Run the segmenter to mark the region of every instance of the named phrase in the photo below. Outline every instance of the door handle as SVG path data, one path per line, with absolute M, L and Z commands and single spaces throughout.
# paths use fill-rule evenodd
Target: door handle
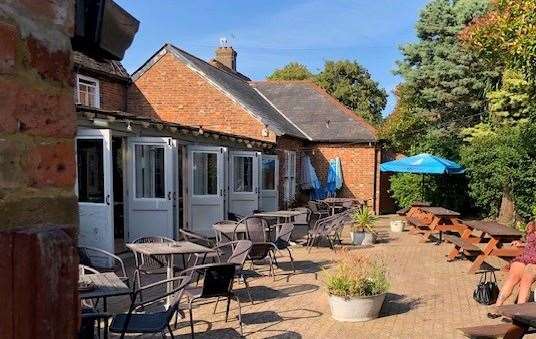
M 110 195 L 108 195 L 110 194 L 106 195 L 106 197 L 105 201 L 108 206 L 110 205 Z
M 168 192 L 168 200 L 171 200 L 171 192 Z
M 177 196 L 177 192 L 173 192 L 173 200 L 176 200 Z
M 223 189 L 220 189 L 220 196 L 223 196 Z

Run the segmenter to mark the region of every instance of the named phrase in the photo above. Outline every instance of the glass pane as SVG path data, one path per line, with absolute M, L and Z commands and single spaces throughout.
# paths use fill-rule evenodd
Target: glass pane
M 135 145 L 135 159 L 136 181 L 136 198 L 165 198 L 165 184 L 164 161 L 164 149 L 162 146 L 154 145 Z
M 262 159 L 262 189 L 267 190 L 274 190 L 275 188 L 275 163 L 276 163 L 275 159 Z
M 234 162 L 234 166 L 233 177 L 234 186 L 233 191 L 236 192 L 253 192 L 253 157 L 242 157 L 238 156 L 233 158 Z
M 104 182 L 103 159 L 103 139 L 78 139 L 77 142 L 78 191 L 79 197 L 79 202 L 104 203 Z
M 205 153 L 193 152 L 193 182 L 194 195 L 214 195 L 218 193 L 217 173 L 218 169 L 217 160 L 217 154 L 213 153 Z

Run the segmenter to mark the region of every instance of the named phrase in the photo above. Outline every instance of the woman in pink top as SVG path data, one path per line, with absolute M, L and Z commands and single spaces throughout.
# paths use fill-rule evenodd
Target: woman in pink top
M 508 273 L 508 276 L 501 290 L 495 305 L 500 307 L 511 294 L 513 289 L 517 285 L 519 285 L 519 292 L 517 300 L 518 304 L 527 302 L 530 294 L 531 286 L 536 279 L 536 222 L 532 221 L 527 224 L 525 239 L 525 244 L 520 241 L 516 241 L 512 242 L 512 246 L 524 246 L 523 252 L 513 260 Z

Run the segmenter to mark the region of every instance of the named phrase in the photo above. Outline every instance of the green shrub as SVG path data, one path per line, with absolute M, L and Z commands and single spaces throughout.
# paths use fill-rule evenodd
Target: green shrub
M 360 253 L 345 251 L 339 252 L 340 258 L 336 266 L 332 270 L 324 272 L 324 282 L 329 294 L 345 298 L 349 298 L 357 296 L 372 296 L 387 292 L 390 286 L 386 274 L 385 264 L 380 259 L 367 256 Z
M 352 218 L 354 222 L 352 225 L 352 231 L 355 232 L 362 230 L 362 231 L 366 230 L 371 233 L 375 233 L 375 225 L 378 218 L 372 211 L 368 206 L 363 206 L 352 213 Z

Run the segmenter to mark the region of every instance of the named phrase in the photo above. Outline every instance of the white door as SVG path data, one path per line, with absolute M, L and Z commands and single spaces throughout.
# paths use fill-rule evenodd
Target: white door
M 76 138 L 76 149 L 77 171 L 76 191 L 78 196 L 79 206 L 79 245 L 95 247 L 114 253 L 113 197 L 112 153 L 111 144 L 111 131 L 107 129 L 79 129 Z
M 189 221 L 188 228 L 197 232 L 208 235 L 214 235 L 212 225 L 216 222 L 224 219 L 224 154 L 227 150 L 222 147 L 194 146 L 188 146 L 187 164 L 188 178 L 187 195 L 188 193 L 188 211 Z
M 279 175 L 279 164 L 277 155 L 268 155 L 262 154 L 260 157 L 260 203 L 260 209 L 264 211 L 275 211 L 279 209 L 278 203 L 279 199 L 278 191 Z
M 257 152 L 249 152 L 235 151 L 229 153 L 229 189 L 228 193 L 229 201 L 229 212 L 242 216 L 246 216 L 250 215 L 259 208 L 259 190 L 258 183 L 259 175 L 258 170 L 259 160 L 259 156 Z
M 296 189 L 296 151 L 285 151 L 285 157 L 284 180 L 283 179 L 284 187 L 284 196 L 285 202 L 287 206 L 293 203 L 295 199 Z
M 129 187 L 128 193 L 129 199 L 128 237 L 129 241 L 148 236 L 162 236 L 174 239 L 173 214 L 173 199 L 174 191 L 173 168 L 174 164 L 173 143 L 171 138 L 155 137 L 141 137 L 139 138 L 128 138 L 128 161 Z

